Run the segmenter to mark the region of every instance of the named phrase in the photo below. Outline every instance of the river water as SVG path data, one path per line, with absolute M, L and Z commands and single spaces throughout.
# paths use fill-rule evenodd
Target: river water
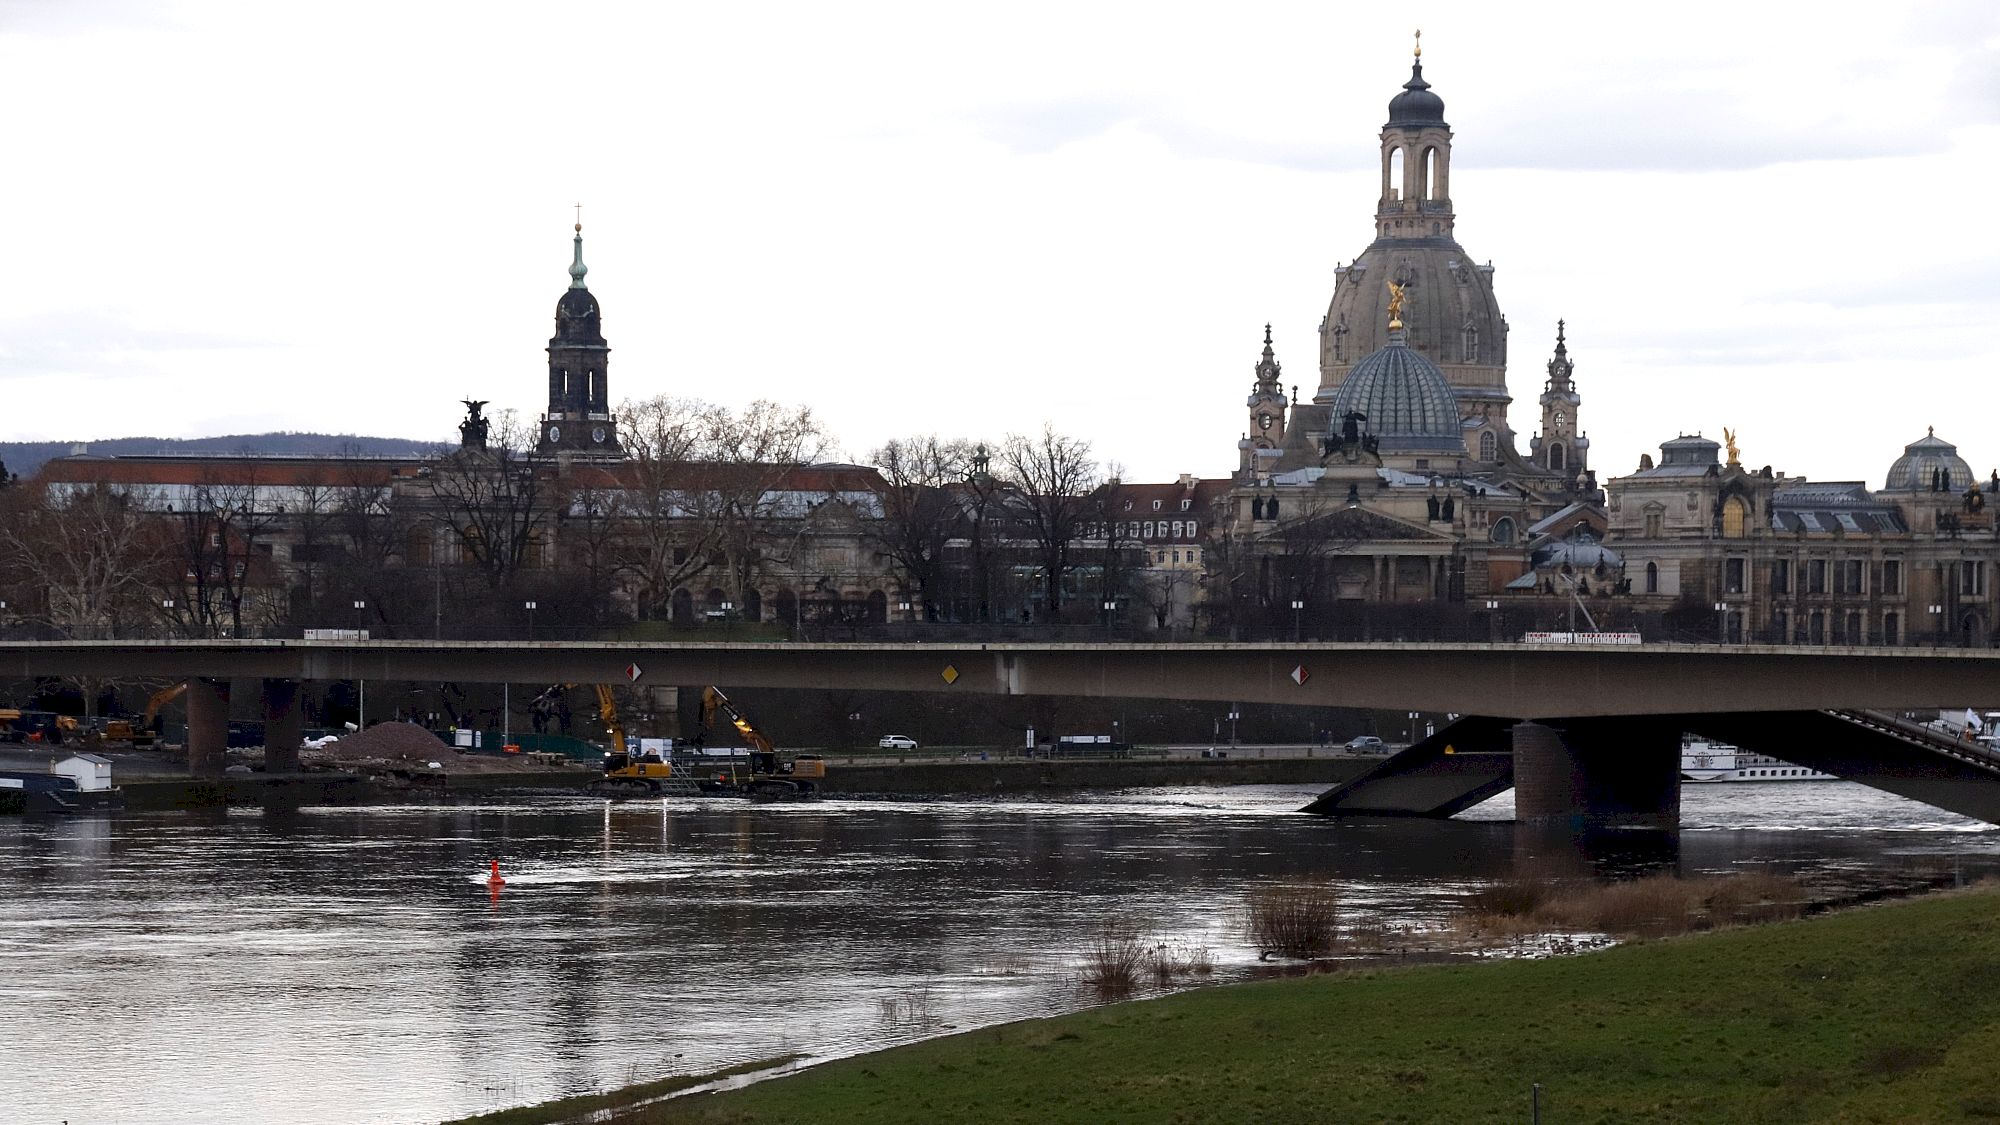
M 608 803 L 554 795 L 475 805 L 274 808 L 70 819 L 0 818 L 0 929 L 8 971 L 0 981 L 0 1072 L 8 1076 L 8 1119 L 29 1122 L 424 1122 L 794 1052 L 822 1058 L 1091 1003 L 1075 979 L 1081 953 L 1108 923 L 1212 953 L 1217 981 L 1259 971 L 1240 927 L 1246 890 L 1268 881 L 1309 876 L 1336 880 L 1351 914 L 1406 931 L 1439 925 L 1456 895 L 1513 872 L 1782 870 L 1817 878 L 1908 870 L 2000 872 L 2000 834 L 1989 827 L 1844 782 L 1686 786 L 1681 834 L 1633 833 L 1583 844 L 1514 826 L 1506 796 L 1448 822 L 1319 820 L 1294 814 L 1314 787 L 1128 790 L 1066 799 L 933 802 L 833 800 L 787 805 L 710 801 Z M 508 881 L 496 895 L 483 882 L 494 857 Z

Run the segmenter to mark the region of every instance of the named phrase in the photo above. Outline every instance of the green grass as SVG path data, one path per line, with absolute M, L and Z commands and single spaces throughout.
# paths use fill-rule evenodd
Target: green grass
M 1797 921 L 1636 944 L 1569 958 L 1332 974 L 1209 989 L 977 1031 L 829 1064 L 736 1091 L 688 1096 L 611 1117 L 618 1124 L 812 1122 L 931 1123 L 1158 1122 L 1527 1122 L 1530 1083 L 1541 1082 L 1545 1123 L 2000 1121 L 2000 892 L 1983 888 Z
M 548 1125 L 629 1108 L 638 1103 L 721 1078 L 776 1067 L 795 1060 L 801 1056 L 787 1055 L 776 1058 L 741 1064 L 706 1074 L 663 1078 L 601 1093 L 573 1096 L 455 1120 L 444 1125 Z

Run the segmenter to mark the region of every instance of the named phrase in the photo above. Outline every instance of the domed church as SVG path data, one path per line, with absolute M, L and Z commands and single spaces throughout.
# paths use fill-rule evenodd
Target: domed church
M 1420 46 L 1408 80 L 1392 98 L 1380 137 L 1381 177 L 1370 242 L 1353 261 L 1335 268 L 1334 292 L 1318 331 L 1319 381 L 1308 402 L 1286 391 L 1270 325 L 1254 374 L 1225 523 L 1243 558 L 1256 557 L 1256 575 L 1236 575 L 1233 596 L 1291 608 L 1323 635 L 1334 635 L 1355 603 L 1460 602 L 1518 581 L 1535 569 L 1533 546 L 1557 540 L 1603 538 L 1602 498 L 1589 464 L 1564 326 L 1559 324 L 1543 390 L 1538 431 L 1523 454 L 1509 421 L 1508 326 L 1495 294 L 1493 265 L 1476 262 L 1458 242 L 1449 190 L 1453 139 L 1441 99 L 1424 77 Z

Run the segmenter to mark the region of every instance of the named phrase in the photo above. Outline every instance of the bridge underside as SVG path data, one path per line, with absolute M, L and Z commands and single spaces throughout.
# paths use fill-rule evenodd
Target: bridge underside
M 1316 799 L 1302 811 L 1323 815 L 1448 817 L 1511 787 L 1516 790 L 1517 819 L 1525 822 L 1593 827 L 1677 827 L 1680 801 L 1680 739 L 1685 731 L 1850 780 L 1981 821 L 2000 824 L 2000 755 L 1877 712 L 1791 711 L 1589 717 L 1525 721 L 1469 716 Z

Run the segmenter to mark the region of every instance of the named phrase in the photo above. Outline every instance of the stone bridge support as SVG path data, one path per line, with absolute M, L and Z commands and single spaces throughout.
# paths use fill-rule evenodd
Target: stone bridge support
M 265 678 L 262 683 L 265 759 L 266 774 L 296 773 L 300 767 L 299 754 L 303 729 L 303 715 L 299 705 L 300 684 L 298 680 Z
M 1590 718 L 1518 723 L 1512 731 L 1517 818 L 1522 822 L 1583 828 L 1616 827 L 1678 828 L 1680 800 L 1680 732 L 1678 724 L 1640 718 Z
M 231 683 L 225 678 L 190 677 L 186 694 L 188 738 L 187 751 L 190 776 L 220 778 L 224 773 L 228 740 L 228 721 Z

